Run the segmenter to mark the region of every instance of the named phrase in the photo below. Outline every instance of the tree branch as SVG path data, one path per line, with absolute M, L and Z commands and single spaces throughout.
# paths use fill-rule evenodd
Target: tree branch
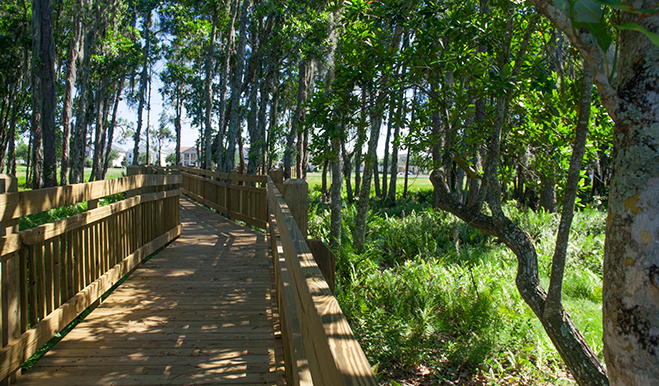
M 611 117 L 615 122 L 619 103 L 619 99 L 615 90 L 609 82 L 605 54 L 598 45 L 596 37 L 589 33 L 584 33 L 579 36 L 576 34 L 571 21 L 563 12 L 553 5 L 552 0 L 529 0 L 534 5 L 549 19 L 552 24 L 563 32 L 589 64 L 593 74 L 594 82 L 597 86 L 601 100 Z

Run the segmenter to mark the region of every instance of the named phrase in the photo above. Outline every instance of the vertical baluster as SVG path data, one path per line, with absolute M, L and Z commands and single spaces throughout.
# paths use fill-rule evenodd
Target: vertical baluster
M 21 312 L 20 331 L 21 334 L 28 329 L 29 316 L 28 307 L 29 302 L 28 297 L 29 278 L 28 275 L 28 252 L 26 247 L 22 247 L 19 251 L 20 277 L 20 314 Z
M 73 230 L 66 233 L 66 266 L 67 288 L 68 290 L 66 295 L 66 299 L 61 300 L 63 303 L 67 301 L 75 294 L 76 278 L 76 271 L 74 263 L 74 248 L 73 244 L 74 238 L 74 234 L 75 230 Z
M 142 246 L 144 244 L 143 241 L 143 228 L 142 223 L 143 225 L 143 206 L 144 205 L 140 204 L 135 207 L 135 211 L 136 215 L 135 217 L 136 221 L 136 227 L 135 229 L 137 246 L 138 248 Z
M 81 287 L 81 290 L 91 283 L 91 269 L 92 271 L 91 262 L 91 255 L 92 257 L 91 248 L 91 243 L 89 242 L 90 230 L 88 225 L 84 225 L 81 230 L 81 251 L 83 259 L 84 265 L 84 283 Z
M 56 236 L 52 241 L 53 261 L 53 309 L 57 309 L 61 304 L 62 283 L 66 281 L 61 281 L 62 268 L 61 257 L 61 253 L 60 236 Z
M 34 326 L 38 322 L 37 303 L 37 274 L 38 270 L 36 260 L 36 256 L 35 251 L 36 249 L 34 245 L 30 245 L 28 248 L 29 279 L 28 305 L 29 309 L 29 327 Z
M 45 287 L 46 291 L 45 293 L 46 307 L 45 314 L 48 315 L 54 310 L 53 306 L 54 302 L 54 277 L 53 250 L 53 241 L 52 239 L 45 242 L 44 246 L 45 266 L 46 274 L 45 278 L 46 280 Z

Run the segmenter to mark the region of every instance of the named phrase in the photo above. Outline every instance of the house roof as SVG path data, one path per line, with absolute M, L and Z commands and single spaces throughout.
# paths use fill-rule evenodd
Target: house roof
M 196 148 L 194 147 L 189 147 L 181 150 L 181 153 L 195 153 L 196 155 Z

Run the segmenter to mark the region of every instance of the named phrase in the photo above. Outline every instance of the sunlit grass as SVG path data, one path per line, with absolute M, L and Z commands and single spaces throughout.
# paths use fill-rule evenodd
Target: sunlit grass
M 574 384 L 566 375 L 565 366 L 534 314 L 521 298 L 515 286 L 516 258 L 509 249 L 492 238 L 455 219 L 452 215 L 430 209 L 431 192 L 419 191 L 394 205 L 375 199 L 369 212 L 365 252 L 355 254 L 350 244 L 356 212 L 354 206 L 346 205 L 343 211 L 343 244 L 337 255 L 337 297 L 371 363 L 377 366 L 380 375 L 391 374 L 395 368 L 414 368 L 422 366 L 431 370 L 434 382 L 456 381 L 464 371 L 487 378 L 488 384 L 515 381 L 527 384 Z M 589 209 L 576 214 L 570 241 L 564 287 L 564 305 L 589 344 L 602 360 L 601 272 L 605 221 L 604 213 Z M 533 238 L 538 254 L 541 280 L 546 289 L 554 245 L 558 214 L 523 212 L 512 206 L 506 206 L 507 215 Z M 317 200 L 318 191 L 312 191 L 309 230 L 313 237 L 327 239 L 330 212 Z M 454 233 L 459 236 L 459 252 L 455 247 Z
M 408 175 L 408 191 L 411 192 L 432 189 L 432 185 L 428 175 L 421 174 L 419 175 Z M 322 174 L 318 171 L 313 173 L 308 173 L 307 178 L 308 185 L 310 190 L 316 189 L 320 190 L 322 183 Z M 397 196 L 402 196 L 404 185 L 404 175 L 397 175 L 396 184 Z M 328 173 L 327 178 L 328 190 L 331 184 L 331 173 Z M 354 172 L 352 178 L 353 190 L 355 182 Z M 375 190 L 373 189 L 374 182 L 373 180 L 371 192 L 373 196 Z M 343 189 L 345 193 L 345 181 L 344 183 Z M 387 178 L 389 182 L 390 177 L 388 174 Z M 380 184 L 382 183 L 380 175 Z
M 18 183 L 19 190 L 25 190 L 32 188 L 26 186 L 26 177 L 27 167 L 24 165 L 17 165 L 16 172 L 16 176 Z M 120 178 L 125 176 L 125 168 L 109 168 L 106 175 L 105 179 L 109 179 Z M 85 182 L 89 181 L 89 178 L 91 174 L 91 168 L 84 168 L 85 177 L 84 178 Z M 59 172 L 58 174 L 58 181 L 59 179 Z

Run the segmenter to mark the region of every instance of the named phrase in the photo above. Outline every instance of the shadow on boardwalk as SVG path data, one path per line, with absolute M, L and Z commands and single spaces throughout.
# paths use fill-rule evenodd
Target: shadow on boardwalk
M 96 385 L 223 384 L 275 384 L 275 369 L 271 283 L 271 271 L 265 235 L 233 223 L 194 202 L 181 198 L 181 217 L 183 231 L 180 237 L 136 271 L 96 309 L 20 379 L 18 385 Z

